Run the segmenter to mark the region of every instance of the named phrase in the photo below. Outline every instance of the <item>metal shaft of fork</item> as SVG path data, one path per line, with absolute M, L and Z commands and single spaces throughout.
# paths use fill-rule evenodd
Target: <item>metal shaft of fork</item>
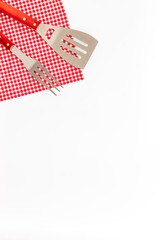
M 11 49 L 11 52 L 15 55 L 21 60 L 28 71 L 34 78 L 42 84 L 48 89 L 55 95 L 56 95 L 53 90 L 48 87 L 46 83 L 45 83 L 39 78 L 38 77 L 36 74 L 32 74 L 32 69 L 34 69 L 34 66 L 37 65 L 38 62 L 34 59 L 27 56 L 19 49 L 15 46 Z M 54 84 L 50 83 L 52 82 L 50 81 L 45 78 L 45 80 L 51 84 L 51 85 L 57 89 Z M 46 69 L 41 64 L 39 65 L 43 67 L 43 71 L 45 71 L 45 69 L 47 73 L 48 70 Z M 36 73 L 37 71 L 37 66 L 35 69 Z M 58 90 L 59 92 L 59 89 Z

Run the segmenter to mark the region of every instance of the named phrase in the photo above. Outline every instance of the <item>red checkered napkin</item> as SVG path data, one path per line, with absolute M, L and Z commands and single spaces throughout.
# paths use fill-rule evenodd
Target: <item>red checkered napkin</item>
M 83 79 L 82 71 L 74 67 L 67 63 L 52 50 L 39 35 L 29 28 L 2 14 L 0 14 L 0 25 L 3 32 L 9 39 L 13 41 L 18 48 L 23 51 L 28 55 L 36 59 L 42 63 L 55 77 L 59 81 L 63 84 L 67 84 L 73 82 L 78 81 Z M 43 86 L 33 78 L 29 74 L 20 60 L 16 57 L 9 51 L 5 49 L 1 44 L 0 46 L 0 101 L 6 100 L 45 90 Z M 63 6 L 61 0 L 16 0 L 5 0 L 5 2 L 15 7 L 33 17 L 45 23 L 56 25 L 64 27 L 69 27 L 69 25 L 65 11 Z

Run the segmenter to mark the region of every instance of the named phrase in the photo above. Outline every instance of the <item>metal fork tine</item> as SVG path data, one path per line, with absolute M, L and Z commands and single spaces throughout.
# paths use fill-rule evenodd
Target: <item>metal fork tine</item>
M 60 82 L 56 80 L 52 74 L 42 65 L 40 63 L 40 67 L 50 78 L 51 76 L 51 79 L 57 83 L 57 84 L 63 88 L 63 87 L 60 83 Z M 51 83 L 50 81 L 51 85 L 53 85 L 52 81 Z M 49 81 L 48 79 L 47 81 Z
M 35 71 L 44 79 L 49 83 L 50 83 L 52 87 L 54 87 L 57 91 L 61 92 L 60 91 L 48 78 L 37 68 Z
M 45 87 L 49 90 L 56 96 L 57 96 L 54 92 L 46 83 L 42 81 L 40 77 L 37 75 L 35 74 L 37 73 L 31 73 L 32 76 Z

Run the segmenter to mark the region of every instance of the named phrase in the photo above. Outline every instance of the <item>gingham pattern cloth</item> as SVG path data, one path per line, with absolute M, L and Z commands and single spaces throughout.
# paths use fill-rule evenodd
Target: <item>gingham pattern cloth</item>
M 0 16 L 0 30 L 21 50 L 26 54 L 36 59 L 42 63 L 54 76 L 60 83 L 64 85 L 76 81 L 83 80 L 83 75 L 81 70 L 74 67 L 67 63 L 53 51 L 37 33 L 33 30 L 16 21 L 1 13 Z M 0 43 L 0 101 L 8 100 L 44 90 L 46 90 L 45 87 L 38 82 L 28 73 L 23 64 L 20 60 L 4 47 Z M 63 27 L 69 27 L 69 25 L 65 11 L 61 0 L 16 0 L 5 0 L 5 2 L 20 10 L 36 19 L 46 23 Z

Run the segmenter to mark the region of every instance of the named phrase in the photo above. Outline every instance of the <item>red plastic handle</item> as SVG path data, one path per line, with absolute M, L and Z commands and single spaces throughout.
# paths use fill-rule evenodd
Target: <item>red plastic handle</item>
M 13 41 L 10 41 L 1 31 L 0 34 L 0 43 L 2 43 L 7 49 L 11 50 L 11 48 L 15 45 L 11 42 Z
M 2 12 L 7 15 L 22 23 L 31 28 L 35 30 L 36 30 L 39 25 L 41 22 L 35 19 L 34 19 L 26 14 L 11 6 L 5 3 L 0 0 L 0 12 Z

